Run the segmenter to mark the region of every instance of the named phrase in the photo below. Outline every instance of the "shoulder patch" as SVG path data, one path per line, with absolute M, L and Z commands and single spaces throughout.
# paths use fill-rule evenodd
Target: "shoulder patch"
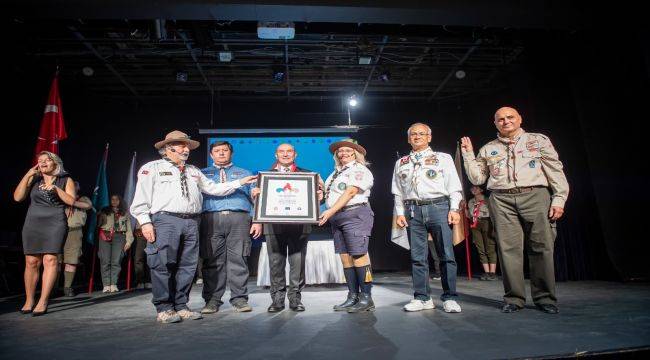
M 402 157 L 399 161 L 400 161 L 400 166 L 408 164 L 410 162 L 409 157 L 410 156 L 406 156 Z

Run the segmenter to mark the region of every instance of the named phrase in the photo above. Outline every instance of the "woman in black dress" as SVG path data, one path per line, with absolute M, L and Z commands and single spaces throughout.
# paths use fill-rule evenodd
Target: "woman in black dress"
M 14 201 L 21 202 L 29 196 L 31 201 L 26 217 L 22 234 L 26 265 L 24 274 L 26 301 L 21 310 L 23 314 L 31 313 L 35 317 L 46 313 L 50 293 L 57 278 L 58 267 L 57 260 L 57 255 L 61 253 L 67 230 L 67 221 L 64 207 L 73 205 L 75 200 L 75 184 L 65 171 L 60 157 L 53 153 L 44 151 L 38 154 L 38 164 L 27 172 L 18 185 L 14 193 Z M 34 306 L 34 295 L 39 279 L 39 271 L 42 263 L 43 269 L 41 294 L 38 303 Z

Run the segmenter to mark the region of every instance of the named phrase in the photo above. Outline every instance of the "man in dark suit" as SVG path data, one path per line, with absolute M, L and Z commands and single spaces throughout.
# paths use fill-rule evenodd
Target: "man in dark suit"
M 285 294 L 289 301 L 289 306 L 294 311 L 304 311 L 305 308 L 301 301 L 301 292 L 305 285 L 305 258 L 307 246 L 307 239 L 312 230 L 312 224 L 276 224 L 264 223 L 263 230 L 266 241 L 270 267 L 270 293 L 273 303 L 268 307 L 268 312 L 278 312 L 285 309 Z M 282 144 L 277 147 L 275 155 L 276 162 L 270 171 L 287 172 L 311 172 L 295 165 L 297 154 L 294 147 L 289 144 Z M 285 271 L 287 258 L 290 266 L 289 285 L 287 290 Z M 322 181 L 319 176 L 319 200 L 322 199 Z M 261 227 L 262 223 L 255 226 Z

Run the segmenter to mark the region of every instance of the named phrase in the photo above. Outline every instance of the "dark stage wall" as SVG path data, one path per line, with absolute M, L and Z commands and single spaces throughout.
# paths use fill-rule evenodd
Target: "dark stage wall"
M 389 241 L 392 201 L 390 181 L 397 150 L 404 155 L 408 150 L 405 133 L 409 123 L 421 121 L 431 124 L 434 130 L 433 149 L 454 153 L 456 140 L 463 135 L 471 135 L 477 148 L 495 136 L 492 114 L 501 104 L 518 107 L 524 117 L 523 127 L 528 131 L 545 133 L 552 139 L 563 161 L 572 188 L 564 219 L 559 223 L 556 250 L 557 275 L 560 280 L 632 278 L 647 278 L 649 273 L 644 257 L 650 249 L 637 220 L 643 216 L 633 208 L 648 198 L 642 186 L 641 170 L 644 166 L 644 136 L 637 124 L 648 96 L 648 72 L 640 37 L 619 45 L 638 50 L 620 56 L 600 48 L 590 39 L 596 32 L 574 36 L 563 33 L 535 32 L 530 35 L 526 44 L 524 64 L 509 68 L 509 82 L 494 93 L 430 104 L 388 103 L 366 103 L 352 115 L 355 123 L 375 126 L 361 131 L 356 138 L 367 147 L 376 181 L 371 200 L 376 216 L 371 253 L 374 267 L 379 270 L 409 270 L 408 253 Z M 61 80 L 64 113 L 70 138 L 62 143 L 61 150 L 66 167 L 81 182 L 84 194 L 91 193 L 104 143 L 111 142 L 108 167 L 110 191 L 121 194 L 132 151 L 137 151 L 139 165 L 157 157 L 152 144 L 174 128 L 189 132 L 194 138 L 200 138 L 197 129 L 209 127 L 210 110 L 207 98 L 189 101 L 181 98 L 150 101 L 140 105 L 89 96 L 75 86 L 74 78 Z M 27 204 L 16 204 L 10 199 L 13 188 L 28 167 L 53 69 L 40 69 L 27 73 L 17 66 L 10 77 L 15 103 L 6 110 L 15 127 L 8 141 L 11 156 L 6 160 L 0 186 L 3 206 L 0 227 L 3 233 L 20 232 Z M 215 128 L 328 126 L 346 123 L 346 115 L 340 103 L 223 103 L 215 111 Z M 205 166 L 202 146 L 189 160 L 197 165 Z M 464 272 L 464 256 L 460 248 L 457 259 Z

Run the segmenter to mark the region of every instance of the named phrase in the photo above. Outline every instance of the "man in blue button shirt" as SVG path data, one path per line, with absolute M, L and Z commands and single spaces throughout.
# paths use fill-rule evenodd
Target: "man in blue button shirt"
M 230 302 L 236 312 L 249 312 L 253 309 L 248 303 L 248 295 L 247 284 L 249 273 L 247 261 L 251 247 L 251 234 L 255 239 L 261 235 L 261 227 L 251 224 L 252 207 L 251 192 L 251 186 L 242 186 L 233 193 L 225 196 L 204 196 L 200 240 L 200 255 L 203 262 L 202 272 L 203 278 L 203 288 L 202 295 L 206 303 L 200 313 L 207 314 L 216 313 L 223 303 L 221 299 L 224 294 L 227 281 L 231 292 Z M 214 165 L 201 170 L 207 177 L 218 183 L 222 183 L 239 179 L 251 175 L 249 170 L 237 167 L 232 164 L 233 147 L 228 141 L 218 141 L 210 145 L 210 154 Z

